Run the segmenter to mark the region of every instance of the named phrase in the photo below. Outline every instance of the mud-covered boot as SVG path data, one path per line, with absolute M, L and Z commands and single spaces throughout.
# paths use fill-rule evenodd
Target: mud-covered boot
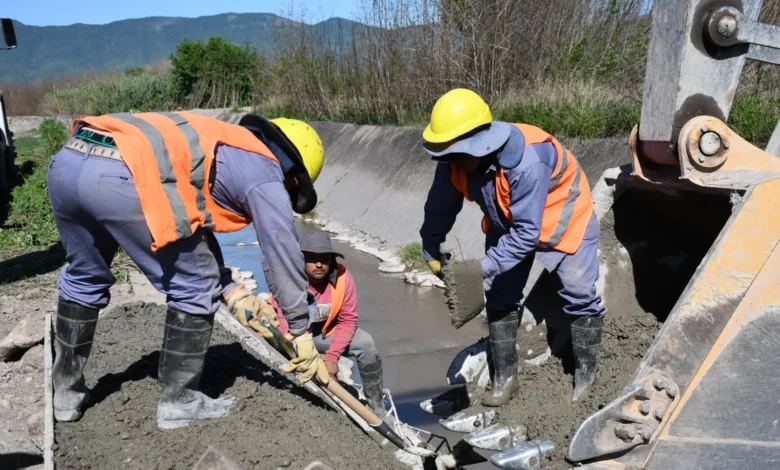
M 483 397 L 482 404 L 486 406 L 497 407 L 505 405 L 518 390 L 519 386 L 516 376 L 517 372 L 517 355 L 515 347 L 519 317 L 517 309 L 509 311 L 487 311 L 489 327 L 491 355 L 494 372 L 491 391 Z
M 386 412 L 384 403 L 383 384 L 383 377 L 382 362 L 381 358 L 377 358 L 375 364 L 365 365 L 358 363 L 358 369 L 362 383 L 365 396 L 369 406 L 374 413 L 381 419 L 385 418 Z
M 77 421 L 82 416 L 84 405 L 88 402 L 89 396 L 84 377 L 84 369 L 90 354 L 98 318 L 99 310 L 85 307 L 60 299 L 58 305 L 56 321 L 55 350 L 55 357 L 52 369 L 52 382 L 54 390 L 54 399 L 53 403 L 55 419 L 61 422 Z
M 229 396 L 213 399 L 198 391 L 199 382 L 203 371 L 205 359 L 213 328 L 214 315 L 203 316 L 187 314 L 168 307 L 163 342 L 160 352 L 158 379 L 161 389 L 161 397 L 157 412 L 158 427 L 162 429 L 170 429 L 188 425 L 194 421 L 218 418 L 228 416 L 231 408 L 237 401 L 236 397 Z
M 580 317 L 573 321 L 571 326 L 573 355 L 575 362 L 575 372 L 574 381 L 575 385 L 573 394 L 572 401 L 577 401 L 580 397 L 594 382 L 596 375 L 596 369 L 600 347 L 602 341 L 603 321 L 603 317 L 588 317 Z

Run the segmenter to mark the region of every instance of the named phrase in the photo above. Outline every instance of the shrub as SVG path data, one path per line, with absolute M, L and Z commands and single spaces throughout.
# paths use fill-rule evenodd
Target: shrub
M 56 120 L 48 119 L 43 122 L 39 129 L 40 137 L 43 147 L 43 156 L 51 156 L 60 150 L 66 142 L 69 136 L 68 131 L 64 124 Z

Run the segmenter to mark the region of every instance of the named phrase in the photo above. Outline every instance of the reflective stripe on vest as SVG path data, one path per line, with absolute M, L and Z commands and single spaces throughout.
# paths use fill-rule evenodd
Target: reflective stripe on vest
M 524 134 L 526 146 L 549 142 L 556 148 L 557 162 L 550 179 L 550 187 L 543 215 L 542 226 L 539 241 L 556 250 L 571 254 L 578 249 L 593 210 L 593 204 L 588 183 L 579 164 L 571 153 L 566 149 L 553 137 L 542 130 L 533 126 L 518 124 L 513 124 Z M 510 188 L 504 173 L 504 168 L 499 167 L 495 177 L 496 199 L 499 207 L 508 221 L 512 222 Z M 466 173 L 451 165 L 451 181 L 454 187 L 462 193 L 467 200 L 473 201 L 469 194 Z M 482 231 L 487 234 L 492 225 L 488 217 L 484 216 L 482 222 Z
M 331 286 L 331 310 L 322 330 L 324 334 L 324 337 L 328 337 L 334 333 L 336 325 L 336 319 L 343 304 L 345 293 L 345 276 L 346 270 L 344 266 L 340 264 L 337 264 L 338 273 L 335 286 Z
M 176 113 L 168 112 L 162 112 L 161 114 L 170 118 L 174 121 L 184 134 L 188 143 L 192 160 L 191 165 L 190 182 L 196 190 L 196 201 L 198 210 L 205 216 L 204 228 L 212 230 L 214 226 L 211 214 L 206 207 L 206 199 L 201 189 L 205 184 L 205 153 L 200 143 L 198 132 L 189 123 L 184 117 Z
M 152 247 L 155 251 L 168 244 L 190 236 L 200 227 L 226 232 L 239 230 L 249 223 L 249 219 L 219 206 L 211 198 L 208 182 L 217 146 L 222 144 L 257 154 L 278 162 L 268 148 L 247 129 L 193 113 L 124 113 L 75 119 L 72 129 L 74 133 L 80 123 L 111 134 L 133 177 L 143 212 L 153 239 Z

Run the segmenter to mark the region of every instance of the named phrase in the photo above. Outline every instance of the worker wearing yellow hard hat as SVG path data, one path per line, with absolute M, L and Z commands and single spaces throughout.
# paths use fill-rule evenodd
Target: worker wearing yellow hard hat
M 468 89 L 454 89 L 442 96 L 434 106 L 430 122 L 423 134 L 425 149 L 438 164 L 425 207 L 424 223 L 420 231 L 424 254 L 432 271 L 438 275 L 449 257 L 440 250 L 465 200 L 476 201 L 483 212 L 482 230 L 486 236 L 486 255 L 481 264 L 494 374 L 491 392 L 483 397 L 482 403 L 489 406 L 502 406 L 518 391 L 515 344 L 523 291 L 534 259 L 560 278 L 564 312 L 573 316 L 572 341 L 575 360 L 575 387 L 573 399 L 577 399 L 593 382 L 606 309 L 596 287 L 599 271 L 597 255 L 599 229 L 586 176 L 574 156 L 551 135 L 535 126 L 494 121 L 488 105 L 479 95 Z
M 288 322 L 298 355 L 286 368 L 305 377 L 329 377 L 308 330 L 310 322 L 308 284 L 292 212 L 309 213 L 318 202 L 314 184 L 324 165 L 324 148 L 316 131 L 305 122 L 289 119 L 268 120 L 259 115 L 246 115 L 236 125 L 188 112 L 166 113 L 117 114 L 79 118 L 73 123 L 72 136 L 63 149 L 53 156 L 48 175 L 49 196 L 68 262 L 60 274 L 53 378 L 55 416 L 60 422 L 80 419 L 88 396 L 83 373 L 90 352 L 99 310 L 109 305 L 109 289 L 115 280 L 110 271 L 111 259 L 121 246 L 155 287 L 166 295 L 168 304 L 158 376 L 162 392 L 157 412 L 158 427 L 165 429 L 183 426 L 195 421 L 226 416 L 238 400 L 232 397 L 210 398 L 197 390 L 216 312 L 223 301 L 240 322 L 254 327 L 267 336 L 271 332 L 259 326 L 260 317 L 267 317 L 275 327 L 280 325 L 274 309 L 233 280 L 213 232 L 234 232 L 252 223 L 264 255 L 263 262 L 272 294 Z

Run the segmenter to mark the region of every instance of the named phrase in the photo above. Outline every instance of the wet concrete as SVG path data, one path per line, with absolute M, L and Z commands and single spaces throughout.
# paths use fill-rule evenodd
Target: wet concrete
M 442 267 L 442 279 L 445 285 L 445 296 L 450 315 L 452 326 L 457 329 L 461 327 L 475 317 L 485 308 L 482 271 L 481 264 L 476 259 L 459 262 L 453 262 L 446 264 Z
M 316 459 L 336 469 L 365 469 L 368 461 L 372 469 L 404 469 L 395 459 L 393 452 L 380 448 L 345 416 L 335 413 L 301 387 L 291 383 L 264 365 L 220 326 L 215 327 L 200 388 L 210 397 L 230 393 L 241 400 L 229 417 L 174 430 L 160 431 L 156 425 L 156 407 L 158 400 L 157 370 L 166 308 L 162 305 L 135 303 L 114 308 L 100 317 L 91 359 L 86 370 L 87 385 L 92 389 L 92 404 L 78 423 L 56 423 L 55 464 L 60 469 L 191 469 L 210 445 L 220 450 L 244 469 L 303 468 Z
M 403 421 L 447 439 L 450 446 L 454 446 L 463 436 L 445 430 L 438 423 L 439 417 L 428 414 L 419 407 L 419 403 L 450 388 L 446 380 L 446 372 L 453 358 L 460 350 L 487 335 L 486 325 L 478 318 L 457 330 L 452 327 L 443 291 L 433 287 L 418 287 L 403 282 L 395 276 L 380 273 L 377 268 L 379 262 L 374 256 L 357 251 L 346 244 L 334 240 L 334 248 L 346 256 L 341 262 L 353 273 L 358 293 L 359 326 L 374 337 L 379 353 L 383 358 L 385 387 L 391 391 L 400 417 Z M 260 248 L 251 244 L 255 239 L 251 228 L 232 234 L 218 235 L 227 264 L 254 272 L 260 292 L 266 288 L 259 256 Z M 468 465 L 469 469 L 495 468 L 488 463 L 478 465 Z M 356 367 L 353 376 L 358 380 Z

